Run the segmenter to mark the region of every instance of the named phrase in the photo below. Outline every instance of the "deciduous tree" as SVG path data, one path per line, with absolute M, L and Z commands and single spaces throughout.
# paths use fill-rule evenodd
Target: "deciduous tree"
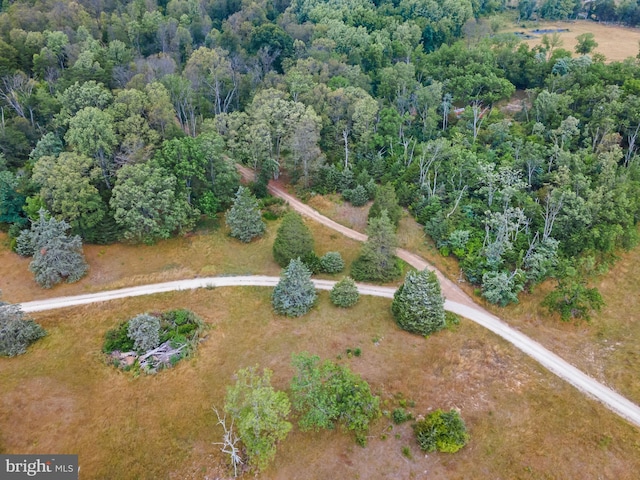
M 224 409 L 232 417 L 246 451 L 248 463 L 258 471 L 263 470 L 275 457 L 278 442 L 284 439 L 292 428 L 291 424 L 286 420 L 290 411 L 290 402 L 285 393 L 277 391 L 271 386 L 271 371 L 265 368 L 261 376 L 255 366 L 236 371 L 236 384 L 227 388 L 227 392 Z

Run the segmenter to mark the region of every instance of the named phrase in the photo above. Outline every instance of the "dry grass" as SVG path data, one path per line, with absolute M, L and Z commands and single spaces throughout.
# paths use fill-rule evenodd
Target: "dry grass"
M 640 432 L 552 375 L 501 340 L 472 323 L 464 320 L 456 332 L 443 332 L 425 340 L 398 330 L 390 317 L 388 299 L 365 298 L 352 310 L 335 309 L 323 291 L 318 307 L 300 320 L 274 316 L 270 306 L 270 288 L 222 288 L 127 299 L 35 315 L 50 333 L 21 357 L 0 360 L 0 450 L 10 453 L 79 452 L 84 478 L 196 479 L 225 477 L 224 459 L 213 444 L 221 435 L 210 406 L 222 406 L 226 387 L 237 369 L 256 363 L 274 370 L 274 385 L 285 389 L 291 376 L 290 353 L 306 350 L 326 358 L 344 357 L 347 348 L 361 347 L 363 357 L 341 360 L 361 374 L 383 398 L 385 411 L 397 407 L 397 394 L 415 401 L 415 414 L 438 408 L 459 408 L 472 434 L 472 443 L 456 455 L 422 454 L 413 442 L 409 424 L 394 427 L 385 416 L 374 426 L 367 449 L 358 448 L 350 435 L 339 432 L 304 433 L 295 430 L 280 447 L 274 465 L 261 477 L 269 479 L 398 478 L 463 479 L 635 478 L 640 465 Z M 233 273 L 279 273 L 271 257 L 271 245 L 278 222 L 272 222 L 266 238 L 246 246 L 227 237 L 225 230 L 162 242 L 154 247 L 112 246 L 87 248 L 92 274 L 82 282 L 42 291 L 34 284 L 25 261 L 5 250 L 0 251 L 0 276 L 6 299 L 15 301 L 44 296 L 55 296 L 197 275 Z M 626 299 L 640 274 L 640 255 L 627 254 L 600 286 L 610 306 L 590 326 L 565 324 L 543 317 L 535 306 L 536 297 L 525 297 L 522 304 L 505 311 L 511 322 L 579 365 L 586 351 L 594 351 L 594 361 L 585 361 L 618 385 L 623 393 L 638 396 L 635 380 L 638 364 L 634 338 L 640 338 L 633 306 Z M 133 377 L 106 365 L 99 351 L 106 331 L 137 312 L 189 307 L 214 327 L 194 358 L 156 376 Z M 405 215 L 398 235 L 403 246 L 419 252 L 455 279 L 458 271 L 454 260 L 440 256 L 432 244 L 426 243 L 420 226 Z M 358 254 L 359 244 L 311 222 L 318 254 L 338 249 L 349 263 Z M 335 211 L 348 218 L 366 219 L 366 208 L 350 210 L 345 204 Z M 409 444 L 414 459 L 404 458 L 401 448 Z M 325 214 L 333 208 L 326 200 Z M 616 348 L 607 350 L 615 338 Z
M 513 348 L 470 322 L 463 322 L 456 332 L 445 331 L 426 340 L 398 330 L 390 317 L 388 300 L 364 297 L 354 309 L 344 310 L 331 306 L 325 291 L 317 308 L 300 320 L 274 316 L 270 307 L 270 289 L 226 288 L 136 298 L 36 315 L 50 333 L 21 357 L 5 360 L 0 375 L 0 445 L 8 453 L 78 452 L 84 478 L 129 478 L 154 479 L 218 478 L 224 475 L 224 459 L 212 443 L 221 435 L 210 406 L 222 406 L 225 389 L 237 369 L 257 363 L 274 371 L 274 385 L 285 389 L 291 376 L 290 353 L 308 351 L 334 360 L 348 348 L 362 347 L 362 357 L 340 360 L 362 375 L 383 398 L 385 411 L 397 407 L 397 393 L 415 402 L 414 413 L 423 413 L 438 407 L 460 409 L 472 436 L 471 444 L 456 455 L 423 454 L 414 446 L 409 423 L 394 427 L 385 416 L 374 425 L 367 449 L 358 448 L 350 435 L 339 432 L 304 433 L 296 430 L 281 445 L 275 462 L 262 479 L 387 478 L 424 478 L 426 471 L 429 479 L 488 478 L 633 478 L 640 467 L 640 432 L 537 366 Z M 194 358 L 158 375 L 134 377 L 105 364 L 99 352 L 105 331 L 141 310 L 189 307 L 214 326 Z M 410 445 L 413 459 L 406 459 L 400 452 L 403 446 Z
M 184 237 L 162 241 L 153 246 L 117 244 L 103 246 L 85 245 L 84 252 L 90 267 L 88 275 L 79 282 L 72 284 L 61 284 L 49 290 L 42 289 L 34 282 L 32 273 L 28 269 L 29 259 L 22 258 L 9 250 L 6 234 L 0 233 L 0 286 L 5 301 L 16 302 L 84 293 L 199 276 L 260 274 L 279 275 L 280 267 L 273 261 L 272 246 L 280 221 L 269 222 L 266 235 L 248 244 L 229 238 L 226 226 L 213 231 L 203 231 Z M 326 227 L 307 221 L 315 239 L 317 253 L 321 255 L 330 250 L 339 250 L 349 264 L 356 256 L 360 248 L 358 242 L 344 238 Z
M 604 55 L 608 61 L 620 61 L 630 57 L 635 57 L 638 53 L 638 44 L 640 40 L 640 29 L 620 26 L 606 25 L 589 21 L 573 21 L 571 22 L 543 22 L 532 24 L 533 26 L 524 29 L 520 27 L 512 27 L 507 31 L 520 31 L 533 35 L 530 30 L 539 29 L 569 29 L 569 32 L 560 32 L 559 36 L 563 43 L 561 48 L 574 52 L 577 44 L 576 36 L 585 33 L 593 33 L 598 46 L 594 49 L 594 53 L 599 53 Z M 534 38 L 523 41 L 531 47 L 541 44 L 542 36 L 538 35 Z
M 477 294 L 477 289 L 465 282 L 456 260 L 452 257 L 442 257 L 431 239 L 424 234 L 422 226 L 405 213 L 398 231 L 398 239 L 402 247 L 417 253 L 430 262 L 452 279 L 478 303 L 579 368 L 634 401 L 640 404 L 640 381 L 637 376 L 640 371 L 640 355 L 636 347 L 640 342 L 640 324 L 637 313 L 640 309 L 640 299 L 637 294 L 637 287 L 640 283 L 640 253 L 638 249 L 623 254 L 613 269 L 596 283 L 606 302 L 605 308 L 588 323 L 582 321 L 565 323 L 556 316 L 551 316 L 539 305 L 546 294 L 554 288 L 553 282 L 549 281 L 537 287 L 533 293 L 520 295 L 520 303 L 506 308 L 499 308 L 489 304 Z M 347 211 L 340 216 L 328 200 L 316 203 L 326 215 L 341 223 L 351 216 Z M 342 205 L 342 210 L 349 208 Z

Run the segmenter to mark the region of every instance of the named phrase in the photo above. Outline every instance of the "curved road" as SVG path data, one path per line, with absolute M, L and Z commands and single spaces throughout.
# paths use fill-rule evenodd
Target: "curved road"
M 397 256 L 420 271 L 427 268 L 435 272 L 441 283 L 442 291 L 446 299 L 445 308 L 477 323 L 506 340 L 541 364 L 555 374 L 640 428 L 640 407 L 597 381 L 533 340 L 478 305 L 456 284 L 419 256 L 404 249 L 397 249 Z M 342 225 L 324 216 L 309 206 L 271 183 L 267 188 L 271 194 L 287 201 L 294 210 L 348 237 L 362 242 L 366 240 L 367 236 Z M 240 165 L 236 165 L 242 176 L 247 179 L 253 179 L 253 171 Z M 382 293 L 382 287 L 371 287 Z M 362 294 L 369 294 L 363 290 Z
M 496 323 L 496 319 L 478 310 L 457 302 L 445 300 L 445 309 L 469 318 L 490 329 L 516 346 L 554 373 L 590 396 L 598 400 L 610 409 L 640 428 L 640 408 L 614 391 L 596 381 L 531 339 L 516 331 L 502 322 Z M 146 285 L 83 295 L 55 298 L 22 303 L 21 308 L 26 312 L 35 312 L 81 305 L 130 297 L 147 295 L 165 292 L 203 288 L 237 286 L 250 286 L 273 287 L 279 282 L 280 277 L 258 276 L 230 276 L 226 277 L 208 277 Z M 363 284 L 357 284 L 361 294 L 390 298 L 394 296 L 395 288 Z M 336 281 L 314 279 L 313 282 L 318 289 L 330 290 Z

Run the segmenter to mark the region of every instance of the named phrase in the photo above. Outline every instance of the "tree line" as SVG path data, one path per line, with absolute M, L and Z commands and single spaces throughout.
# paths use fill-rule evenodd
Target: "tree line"
M 232 162 L 241 161 L 257 171 L 256 196 L 265 195 L 268 178 L 281 178 L 296 185 L 302 195 L 337 192 L 357 206 L 374 198 L 381 184 L 421 223 L 444 255 L 456 255 L 469 282 L 479 285 L 488 301 L 505 305 L 549 276 L 557 277 L 561 307 L 577 313 L 576 299 L 591 298 L 587 278 L 614 259 L 616 250 L 637 244 L 638 192 L 637 137 L 640 130 L 640 70 L 636 59 L 609 63 L 600 54 L 590 54 L 595 41 L 585 36 L 575 54 L 564 49 L 556 36 L 544 37 L 541 45 L 531 49 L 509 34 L 459 40 L 482 15 L 508 10 L 504 2 L 431 0 L 372 1 L 195 2 L 174 0 L 167 2 L 101 2 L 100 14 L 90 15 L 98 4 L 51 4 L 40 2 L 3 4 L 0 14 L 0 217 L 15 238 L 43 208 L 87 242 L 149 242 L 191 230 L 202 214 L 212 216 L 231 207 L 240 182 Z M 545 1 L 535 7 L 568 6 L 574 2 Z M 510 100 L 509 110 L 498 108 Z

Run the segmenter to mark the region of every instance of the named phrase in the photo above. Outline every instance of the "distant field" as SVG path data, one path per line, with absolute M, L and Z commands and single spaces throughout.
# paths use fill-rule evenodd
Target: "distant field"
M 610 61 L 619 61 L 629 57 L 634 57 L 639 53 L 640 29 L 600 24 L 595 22 L 585 21 L 576 21 L 574 22 L 552 22 L 530 23 L 528 28 L 517 27 L 509 28 L 508 31 L 523 32 L 529 34 L 535 29 L 569 29 L 569 32 L 560 32 L 559 35 L 563 42 L 562 48 L 573 52 L 577 43 L 576 36 L 585 33 L 593 33 L 598 44 L 594 52 L 603 54 Z M 540 44 L 543 36 L 537 34 L 535 38 L 524 40 L 530 47 Z

